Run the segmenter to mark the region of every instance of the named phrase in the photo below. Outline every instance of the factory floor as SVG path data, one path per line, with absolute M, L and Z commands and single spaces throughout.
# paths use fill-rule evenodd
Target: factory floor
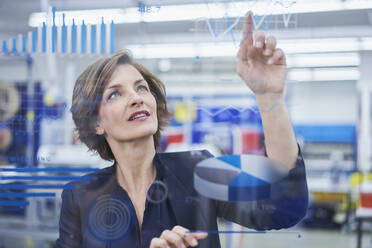
M 356 248 L 357 246 L 355 233 L 348 234 L 337 231 L 311 230 L 296 230 L 296 233 L 282 233 L 278 232 L 277 234 L 246 234 L 243 239 L 243 244 L 242 248 L 300 248 Z M 45 241 L 38 240 L 34 240 L 29 236 L 23 239 L 7 238 L 4 239 L 0 233 L 0 237 L 3 241 L 4 246 L 0 246 L 2 248 L 30 248 L 34 247 L 42 248 L 53 247 Z M 372 248 L 372 234 L 371 232 L 365 233 L 363 237 L 362 248 Z M 220 235 L 221 243 L 221 248 L 239 248 L 237 247 L 226 246 L 225 242 L 227 235 Z M 298 233 L 300 233 L 301 237 L 298 237 Z
M 243 244 L 240 248 L 300 248 L 357 248 L 357 238 L 355 233 L 341 233 L 340 231 L 308 230 L 297 230 L 293 233 L 280 233 L 280 231 L 274 234 L 245 234 L 243 238 Z M 363 234 L 362 248 L 372 248 L 372 232 Z M 221 243 L 222 247 L 227 248 L 239 248 L 225 245 L 225 241 L 228 235 L 220 235 Z M 302 235 L 299 238 L 298 234 Z
M 256 233 L 243 235 L 243 245 L 240 247 L 236 245 L 231 245 L 232 240 L 231 239 L 235 234 L 220 234 L 221 246 L 223 248 L 307 248 L 357 248 L 357 237 L 355 232 L 348 233 L 339 231 L 321 230 L 315 230 L 291 228 L 286 230 L 258 234 Z M 0 248 L 52 248 L 55 238 L 58 234 L 57 230 L 46 234 L 44 229 L 40 234 L 34 229 L 32 234 L 25 235 L 25 234 L 17 236 L 15 235 L 6 235 L 9 231 L 13 234 L 14 232 L 10 230 L 6 231 L 2 230 L 0 233 Z M 372 232 L 363 232 L 362 248 L 372 248 Z M 220 230 L 229 230 L 222 224 L 220 226 Z M 230 240 L 230 245 L 226 245 L 226 239 Z
M 295 227 L 276 231 L 276 230 L 258 233 L 251 229 L 240 229 L 238 225 L 233 226 L 222 220 L 218 221 L 219 230 L 238 231 L 251 231 L 251 233 L 243 234 L 220 234 L 221 247 L 224 248 L 300 248 L 357 248 L 357 235 L 356 231 L 345 231 L 326 229 L 306 229 L 299 227 Z M 362 248 L 372 248 L 372 223 L 363 223 Z M 355 230 L 356 225 L 352 227 L 348 226 L 354 230 Z M 240 244 L 238 239 L 242 239 Z

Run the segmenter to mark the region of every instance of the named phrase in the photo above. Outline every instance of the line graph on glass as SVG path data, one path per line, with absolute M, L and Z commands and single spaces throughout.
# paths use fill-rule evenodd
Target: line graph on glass
M 292 28 L 297 28 L 297 14 L 291 13 L 291 7 L 295 5 L 297 1 L 289 0 L 269 0 L 244 2 L 232 0 L 228 2 L 222 2 L 214 0 L 203 0 L 206 8 L 206 17 L 195 20 L 193 31 L 197 34 L 203 34 L 209 32 L 213 39 L 227 39 L 227 35 L 230 36 L 235 46 L 237 45 L 234 33 L 240 31 L 242 29 L 244 18 L 248 11 L 252 11 L 254 15 L 253 18 L 253 30 L 257 30 L 261 29 L 267 32 L 269 29 Z

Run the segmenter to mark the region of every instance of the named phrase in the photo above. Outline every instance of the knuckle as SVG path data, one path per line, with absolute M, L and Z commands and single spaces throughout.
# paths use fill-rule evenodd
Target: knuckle
M 180 228 L 182 226 L 177 225 L 175 226 L 174 226 L 172 230 L 176 230 Z
M 275 42 L 276 40 L 277 39 L 273 36 L 268 36 L 267 39 L 268 41 Z
M 175 226 L 174 229 L 180 233 L 183 233 L 189 230 L 179 225 Z
M 167 243 L 164 239 L 160 239 L 159 244 L 163 247 L 167 247 Z
M 165 235 L 169 234 L 170 231 L 167 229 L 165 230 L 161 233 L 161 236 L 167 236 Z
M 255 33 L 255 39 L 261 39 L 266 35 L 261 31 L 259 31 Z
M 153 238 L 150 243 L 150 246 L 154 246 L 155 244 L 159 242 L 160 239 L 158 238 Z
M 276 57 L 277 55 L 279 57 L 284 55 L 284 53 L 281 49 L 277 49 L 276 53 Z

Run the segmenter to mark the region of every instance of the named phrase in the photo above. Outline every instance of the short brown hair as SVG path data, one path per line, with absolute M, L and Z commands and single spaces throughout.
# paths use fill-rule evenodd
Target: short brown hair
M 158 130 L 153 136 L 155 149 L 158 147 L 161 136 L 161 132 L 169 122 L 171 115 L 167 108 L 165 86 L 159 79 L 143 66 L 135 61 L 133 59 L 129 52 L 125 51 L 120 51 L 111 56 L 101 58 L 86 67 L 85 69 L 76 80 L 73 92 L 71 111 L 79 138 L 90 150 L 98 153 L 102 159 L 110 161 L 115 160 L 113 153 L 104 135 L 100 135 L 96 134 L 96 127 L 98 123 L 98 117 L 100 102 L 102 98 L 103 90 L 107 84 L 118 65 L 123 64 L 129 64 L 135 67 L 141 74 L 148 84 L 151 92 L 155 97 L 157 105 Z

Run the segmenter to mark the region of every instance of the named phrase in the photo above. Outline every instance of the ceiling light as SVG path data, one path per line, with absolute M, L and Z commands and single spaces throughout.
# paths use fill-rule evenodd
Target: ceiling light
M 360 73 L 357 67 L 353 68 L 345 67 L 343 68 L 328 68 L 306 69 L 293 69 L 289 70 L 287 77 L 288 81 L 337 81 L 342 80 L 342 81 L 346 80 L 355 81 L 359 80 L 360 76 Z
M 361 50 L 361 46 L 360 41 L 356 38 L 320 38 L 318 39 L 307 39 L 285 40 L 279 40 L 277 46 L 283 49 L 287 54 L 300 53 L 310 53 L 331 52 L 354 51 Z
M 140 12 L 138 7 L 121 9 L 112 9 L 80 10 L 70 11 L 56 11 L 56 25 L 62 25 L 62 14 L 64 13 L 69 24 L 74 17 L 76 23 L 81 23 L 84 18 L 85 24 L 95 24 L 100 23 L 102 17 L 106 20 L 116 23 L 160 22 L 171 21 L 193 20 L 215 18 L 221 18 L 228 16 L 232 18 L 244 16 L 249 9 L 256 15 L 261 16 L 273 14 L 274 15 L 287 15 L 300 13 L 323 12 L 359 9 L 372 9 L 372 1 L 368 0 L 350 0 L 346 1 L 334 0 L 292 1 L 296 3 L 284 7 L 284 1 L 275 1 L 271 0 L 263 1 L 243 1 L 237 2 L 233 1 L 226 3 L 207 2 L 210 0 L 205 0 L 207 3 L 180 5 L 163 5 L 157 10 L 144 13 Z M 41 26 L 43 22 L 48 22 L 46 12 L 37 12 L 31 14 L 29 20 L 29 26 L 34 27 Z
M 349 66 L 359 66 L 360 62 L 360 58 L 358 53 L 335 53 L 329 54 L 322 53 L 324 54 L 309 54 L 291 55 L 287 56 L 287 63 L 288 67 L 324 67 Z
M 359 56 L 354 53 L 345 53 L 348 52 L 356 52 L 362 50 L 372 50 L 372 37 L 365 37 L 360 39 L 354 38 L 313 39 L 304 39 L 282 40 L 278 41 L 278 47 L 282 48 L 289 58 L 289 65 L 298 67 L 337 66 L 343 65 L 352 66 L 356 66 L 360 64 Z M 238 51 L 239 47 L 235 46 L 233 42 L 201 42 L 199 43 L 170 43 L 154 44 L 132 45 L 128 45 L 124 48 L 131 50 L 136 58 L 178 58 L 222 57 L 235 57 Z M 337 55 L 322 55 L 319 53 L 340 53 Z M 292 54 L 304 54 L 295 56 Z
M 347 68 L 321 68 L 313 70 L 313 80 L 311 81 L 327 81 L 346 80 L 359 80 L 360 76 L 360 72 L 359 72 L 358 68 L 349 68 L 345 67 Z

